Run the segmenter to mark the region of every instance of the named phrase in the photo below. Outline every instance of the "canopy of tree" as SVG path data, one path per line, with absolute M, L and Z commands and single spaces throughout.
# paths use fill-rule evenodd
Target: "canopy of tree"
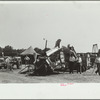
M 25 50 L 26 49 L 13 49 L 13 47 L 8 45 L 4 47 L 5 48 L 0 47 L 0 56 L 2 56 L 2 51 L 4 54 L 4 56 L 17 56 Z

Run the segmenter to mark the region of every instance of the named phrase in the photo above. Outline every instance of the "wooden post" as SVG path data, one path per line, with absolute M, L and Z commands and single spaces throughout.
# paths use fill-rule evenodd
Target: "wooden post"
M 45 46 L 45 50 L 47 47 L 47 41 L 46 39 Z

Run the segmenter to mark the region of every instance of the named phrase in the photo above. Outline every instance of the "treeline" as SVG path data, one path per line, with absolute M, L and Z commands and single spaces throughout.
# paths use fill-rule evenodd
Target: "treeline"
M 13 49 L 13 47 L 8 45 L 4 47 L 5 48 L 0 47 L 0 55 L 1 57 L 4 53 L 4 56 L 19 56 L 21 52 L 22 53 L 25 49 Z

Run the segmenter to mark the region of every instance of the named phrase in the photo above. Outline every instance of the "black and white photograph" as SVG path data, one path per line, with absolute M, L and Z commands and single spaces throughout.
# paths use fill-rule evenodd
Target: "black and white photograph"
M 0 2 L 0 83 L 62 83 L 61 86 L 71 85 L 74 83 L 100 83 L 100 36 L 99 38 L 100 30 L 100 2 L 87 2 L 83 1 L 81 2 L 77 1 L 57 2 L 34 2 L 29 3 L 22 2 L 17 3 L 13 2 Z M 63 84 L 68 83 L 70 84 Z
M 100 99 L 100 51 L 100 2 L 98 1 L 0 1 L 0 99 L 35 99 L 33 100 L 42 99 Z

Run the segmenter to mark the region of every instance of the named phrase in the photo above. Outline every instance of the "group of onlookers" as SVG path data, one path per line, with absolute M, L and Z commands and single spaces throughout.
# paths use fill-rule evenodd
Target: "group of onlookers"
M 82 70 L 82 59 L 80 55 L 79 54 L 76 58 L 74 55 L 75 54 L 71 54 L 69 58 L 69 73 L 73 73 L 74 68 L 76 71 L 77 69 L 77 73 L 80 72 L 81 74 Z
M 13 70 L 13 67 L 15 64 L 18 70 L 21 64 L 21 58 L 19 57 L 8 57 L 10 56 L 6 57 L 6 56 L 2 58 L 2 62 L 0 62 L 0 66 L 1 64 L 0 69 L 4 69 L 2 68 L 6 69 Z
M 89 69 L 89 68 L 94 68 L 93 66 L 95 66 L 96 69 L 98 69 L 95 71 L 96 74 L 98 73 L 100 75 L 100 54 L 98 54 L 94 57 L 94 61 L 93 62 L 91 62 L 91 57 L 88 57 L 88 56 L 84 58 L 84 57 L 83 57 L 79 54 L 77 55 L 77 58 L 75 58 L 75 56 L 72 54 L 70 55 L 70 57 L 69 57 L 69 73 L 73 73 L 73 71 L 76 66 L 77 74 L 79 71 L 80 73 L 87 70 L 87 69 Z M 84 62 L 85 61 L 85 62 Z M 93 63 L 93 64 L 92 64 Z

